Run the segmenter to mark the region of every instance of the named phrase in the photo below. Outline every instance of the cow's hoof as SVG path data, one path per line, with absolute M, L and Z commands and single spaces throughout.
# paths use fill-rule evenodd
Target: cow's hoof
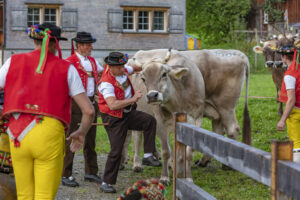
M 143 171 L 143 168 L 139 166 L 135 166 L 134 168 L 133 166 L 133 172 L 140 173 Z
M 198 160 L 194 162 L 196 163 L 195 164 L 200 167 L 207 167 L 208 163 L 212 162 L 210 161 L 212 160 Z
M 222 164 L 222 170 L 227 170 L 225 171 L 232 170 L 234 169 L 226 165 Z
M 170 184 L 169 178 L 165 177 L 161 177 L 160 179 L 160 183 L 161 183 L 165 186 L 169 186 Z

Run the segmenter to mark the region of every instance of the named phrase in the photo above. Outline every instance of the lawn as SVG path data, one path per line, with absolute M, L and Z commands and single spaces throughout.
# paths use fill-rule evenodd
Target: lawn
M 252 145 L 257 148 L 270 152 L 270 143 L 271 139 L 284 140 L 288 139 L 286 132 L 278 132 L 276 129 L 276 125 L 280 118 L 277 115 L 278 104 L 275 99 L 276 95 L 275 87 L 272 81 L 271 74 L 267 73 L 263 73 L 259 74 L 251 74 L 250 79 L 249 96 L 270 97 L 274 98 L 249 98 L 249 107 L 252 129 Z M 206 168 L 200 168 L 194 165 L 192 169 L 194 182 L 203 189 L 218 199 L 225 200 L 256 200 L 270 199 L 270 188 L 257 182 L 238 172 L 233 170 L 225 171 L 221 169 L 221 163 L 213 160 Z M 97 145 L 96 149 L 98 154 L 107 154 L 109 151 L 109 142 L 105 131 L 103 127 L 99 127 L 97 131 Z M 146 178 L 155 177 L 159 178 L 161 168 L 144 167 L 142 178 Z M 244 99 L 242 96 L 236 109 L 237 117 L 241 127 L 244 103 Z M 133 152 L 130 144 L 129 153 L 129 162 L 126 168 L 131 168 L 132 166 Z M 211 131 L 211 122 L 205 118 L 203 127 Z M 172 185 L 167 187 L 167 198 L 171 200 L 172 194 Z M 199 159 L 202 155 L 198 152 L 194 152 L 194 160 Z M 138 180 L 134 175 L 130 178 Z M 161 147 L 158 140 L 157 141 L 157 146 Z M 239 137 L 239 141 L 241 141 L 241 137 Z M 244 90 L 242 94 L 244 97 Z

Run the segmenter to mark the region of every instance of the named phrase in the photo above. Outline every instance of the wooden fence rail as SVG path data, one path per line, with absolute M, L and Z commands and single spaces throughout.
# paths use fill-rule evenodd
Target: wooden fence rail
M 204 129 L 197 127 L 193 125 L 181 122 L 177 122 L 175 125 L 175 131 L 177 146 L 184 145 L 190 146 L 192 148 L 210 156 L 220 162 L 252 178 L 257 181 L 271 187 L 271 154 L 253 147 L 225 137 Z M 277 189 L 281 192 L 296 199 L 300 199 L 300 191 L 299 187 L 300 183 L 300 164 L 288 161 L 279 160 L 277 163 Z M 185 192 L 178 185 L 182 184 L 182 180 L 176 180 L 176 197 L 182 199 L 188 199 L 186 198 L 180 198 Z M 179 165 L 177 159 L 182 157 L 179 151 L 174 150 L 175 159 L 174 163 Z M 181 167 L 177 166 L 178 170 Z M 213 198 L 212 196 L 207 199 Z

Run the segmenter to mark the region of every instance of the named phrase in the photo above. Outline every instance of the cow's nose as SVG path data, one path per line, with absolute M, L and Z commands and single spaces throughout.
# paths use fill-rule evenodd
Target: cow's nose
M 153 91 L 149 93 L 148 92 L 147 97 L 149 101 L 153 100 L 157 100 L 159 93 L 157 91 Z
M 274 65 L 273 61 L 267 61 L 266 64 L 267 67 L 273 67 L 273 63 Z

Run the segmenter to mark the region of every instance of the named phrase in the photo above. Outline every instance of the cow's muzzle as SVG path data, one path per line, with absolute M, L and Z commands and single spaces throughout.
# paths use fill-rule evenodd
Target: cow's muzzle
M 265 63 L 267 68 L 272 68 L 274 64 L 274 62 L 272 61 L 266 61 L 266 63 Z
M 159 92 L 154 90 L 150 90 L 147 94 L 146 96 L 147 102 L 147 103 L 152 104 L 160 104 L 163 100 L 162 94 Z

